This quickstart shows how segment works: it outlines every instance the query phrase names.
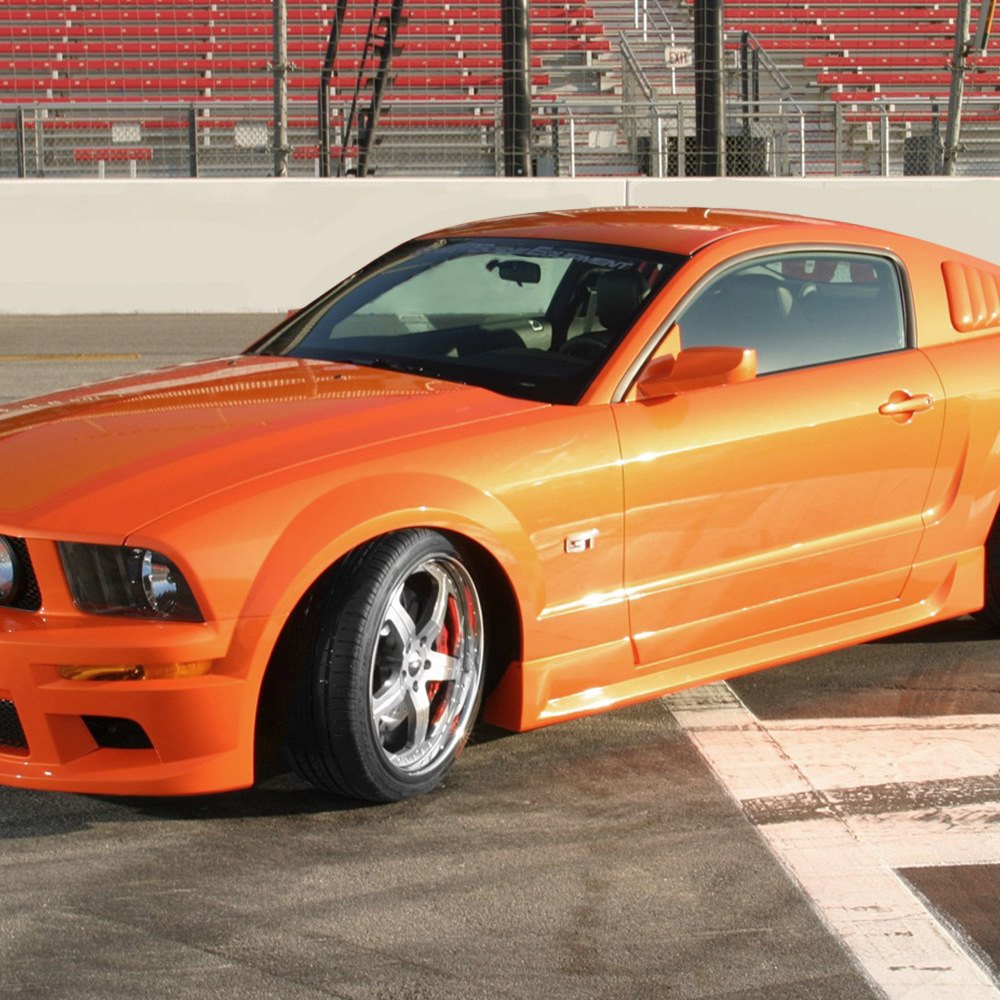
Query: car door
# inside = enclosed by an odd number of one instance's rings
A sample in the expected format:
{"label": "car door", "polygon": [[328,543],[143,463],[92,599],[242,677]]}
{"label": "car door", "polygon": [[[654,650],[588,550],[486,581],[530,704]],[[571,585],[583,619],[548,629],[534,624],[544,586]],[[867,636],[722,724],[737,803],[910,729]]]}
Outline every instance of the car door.
{"label": "car door", "polygon": [[931,365],[912,345],[901,266],[887,257],[832,251],[762,255],[728,268],[704,285],[678,316],[682,347],[717,345],[751,347],[757,351],[758,376],[748,381],[697,389],[662,398],[625,400],[615,406],[623,459],[626,545],[624,567],[634,640],[641,665],[742,644],[766,634],[774,638],[823,619],[836,620],[898,599],[923,530],[922,516],[943,428],[943,389]]}

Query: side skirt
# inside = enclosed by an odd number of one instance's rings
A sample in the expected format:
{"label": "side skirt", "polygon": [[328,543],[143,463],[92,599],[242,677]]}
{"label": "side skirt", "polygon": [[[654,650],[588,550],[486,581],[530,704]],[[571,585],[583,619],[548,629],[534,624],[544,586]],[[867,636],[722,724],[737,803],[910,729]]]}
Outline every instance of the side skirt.
{"label": "side skirt", "polygon": [[[621,669],[604,669],[608,684],[593,683],[602,676],[599,662],[613,663],[619,650],[605,646],[511,666],[488,704],[484,720],[519,732],[659,697],[670,692],[775,666],[901,632],[934,621],[957,617],[980,609],[983,604],[984,550],[979,548],[916,566],[900,598],[884,604],[813,621],[706,650],[699,655],[688,655],[633,669],[630,676],[623,678]],[[552,680],[559,678],[565,691],[565,676],[588,677],[592,683],[571,694],[551,697]]]}

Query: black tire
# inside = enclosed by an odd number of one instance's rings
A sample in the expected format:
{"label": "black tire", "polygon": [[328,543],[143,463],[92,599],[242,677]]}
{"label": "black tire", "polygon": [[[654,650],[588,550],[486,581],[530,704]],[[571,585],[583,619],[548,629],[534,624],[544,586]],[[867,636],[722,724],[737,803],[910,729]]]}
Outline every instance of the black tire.
{"label": "black tire", "polygon": [[975,617],[995,630],[1000,630],[1000,519],[993,524],[986,541],[985,553],[984,606],[981,611],[975,613]]}
{"label": "black tire", "polygon": [[318,583],[301,611],[303,674],[288,740],[293,765],[306,780],[336,795],[372,802],[395,801],[431,790],[441,782],[468,737],[482,698],[484,667],[484,637],[481,604],[474,580],[455,544],[432,530],[416,529],[380,537],[345,557]]}

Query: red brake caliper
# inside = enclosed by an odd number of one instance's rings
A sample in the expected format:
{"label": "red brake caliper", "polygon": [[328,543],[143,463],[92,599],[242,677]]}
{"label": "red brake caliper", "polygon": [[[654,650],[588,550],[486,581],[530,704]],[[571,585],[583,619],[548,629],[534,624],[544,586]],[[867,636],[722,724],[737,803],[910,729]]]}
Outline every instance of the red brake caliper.
{"label": "red brake caliper", "polygon": [[[435,652],[454,657],[457,648],[460,628],[457,604],[453,595],[449,595],[445,621],[433,648]],[[440,721],[446,709],[448,701],[445,682],[432,681],[427,683],[427,694],[430,705],[429,721],[432,725]]]}

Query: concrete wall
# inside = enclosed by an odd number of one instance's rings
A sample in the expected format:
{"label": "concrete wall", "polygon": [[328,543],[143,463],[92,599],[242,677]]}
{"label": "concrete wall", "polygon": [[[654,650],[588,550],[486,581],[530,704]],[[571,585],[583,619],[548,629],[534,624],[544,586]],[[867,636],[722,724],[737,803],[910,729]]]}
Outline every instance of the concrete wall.
{"label": "concrete wall", "polygon": [[1000,179],[674,179],[515,180],[514,179],[312,180],[0,180],[0,313],[31,314],[282,311],[308,301],[337,280],[403,239],[449,224],[486,217],[545,209],[605,205],[697,205],[783,211],[858,222],[933,240],[988,259],[1000,260]]}

